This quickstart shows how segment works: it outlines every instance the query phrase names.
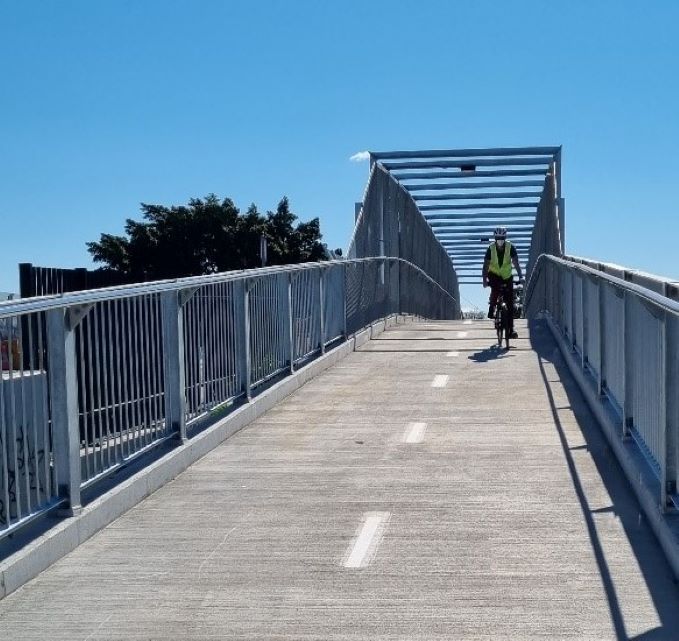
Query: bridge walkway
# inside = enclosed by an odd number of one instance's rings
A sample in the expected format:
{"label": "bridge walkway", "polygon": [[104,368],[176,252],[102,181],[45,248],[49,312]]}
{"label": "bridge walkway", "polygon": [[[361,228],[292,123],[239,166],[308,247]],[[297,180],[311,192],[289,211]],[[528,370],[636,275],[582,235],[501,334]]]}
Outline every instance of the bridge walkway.
{"label": "bridge walkway", "polygon": [[315,379],[28,584],[0,602],[0,639],[40,640],[347,639],[579,639],[676,639],[679,632],[678,592],[666,562],[544,325],[519,326],[520,338],[509,353],[492,348],[490,322],[412,323],[392,328]]}

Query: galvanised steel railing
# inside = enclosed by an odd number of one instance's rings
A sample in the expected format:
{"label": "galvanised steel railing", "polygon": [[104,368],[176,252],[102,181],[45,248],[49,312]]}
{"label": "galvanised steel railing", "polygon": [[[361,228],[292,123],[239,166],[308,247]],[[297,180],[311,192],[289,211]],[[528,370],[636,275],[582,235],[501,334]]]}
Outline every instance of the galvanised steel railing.
{"label": "galvanised steel railing", "polygon": [[[458,278],[451,258],[436,237],[432,228],[422,214],[412,196],[378,161],[372,165],[369,179],[347,253],[348,258],[391,256],[399,257],[419,267],[436,281],[458,302],[459,298]],[[462,311],[458,308],[458,319]]]}
{"label": "galvanised steel railing", "polygon": [[663,277],[636,269],[632,269],[615,264],[597,261],[587,258],[564,255],[563,258],[573,262],[583,264],[621,279],[641,286],[674,300],[679,300],[679,282],[675,279]]}
{"label": "galvanised steel railing", "polygon": [[677,483],[679,466],[679,404],[677,394],[679,383],[679,303],[649,288],[615,276],[598,262],[596,268],[583,263],[585,259],[563,258],[541,255],[526,290],[528,317],[546,312],[554,329],[570,346],[580,363],[582,369],[601,398],[607,399],[618,418],[619,430],[612,437],[622,439],[633,438],[660,482],[659,505],[663,511],[672,506],[679,506],[677,498]]}
{"label": "galvanised steel railing", "polygon": [[563,226],[565,221],[564,204],[564,199],[558,196],[558,182],[555,165],[551,165],[545,177],[542,193],[538,204],[534,227],[531,236],[531,240],[526,268],[526,276],[529,281],[539,257],[544,254],[558,256],[563,256],[564,238],[564,231]]}
{"label": "galvanised steel railing", "polygon": [[422,269],[401,258],[367,258],[251,270],[0,303],[0,327],[6,347],[0,390],[0,539],[53,507],[60,506],[72,514],[80,510],[82,489],[94,484],[120,466],[167,439],[189,439],[205,421],[222,415],[240,400],[246,401],[269,383],[290,373],[377,319],[396,313],[408,313],[434,319],[454,318],[460,304]]}

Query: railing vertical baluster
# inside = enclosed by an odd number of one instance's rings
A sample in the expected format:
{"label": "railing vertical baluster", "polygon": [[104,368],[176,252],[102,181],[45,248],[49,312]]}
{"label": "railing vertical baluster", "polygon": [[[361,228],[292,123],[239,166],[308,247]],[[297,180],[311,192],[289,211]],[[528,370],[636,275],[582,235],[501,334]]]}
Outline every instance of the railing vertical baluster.
{"label": "railing vertical baluster", "polygon": [[660,505],[661,511],[666,512],[672,508],[672,496],[677,493],[677,489],[679,457],[679,400],[677,396],[677,386],[679,382],[679,361],[676,356],[679,345],[677,318],[667,312],[660,321],[662,366],[664,371],[663,382],[663,388],[661,394],[661,424],[664,456],[661,462],[661,488]]}
{"label": "railing vertical baluster", "polygon": [[348,285],[348,265],[344,264],[342,267],[342,274],[343,278],[342,287],[342,312],[343,322],[342,335],[346,341],[348,334],[347,324],[348,325],[347,311]]}
{"label": "railing vertical baluster", "polygon": [[325,327],[326,322],[325,315],[325,285],[324,270],[321,266],[319,269],[319,314],[320,336],[320,344],[321,354],[325,353],[326,334]]}
{"label": "railing vertical baluster", "polygon": [[161,293],[163,358],[164,372],[164,390],[166,426],[183,443],[186,439],[186,414],[184,352],[183,310],[180,301],[180,291],[170,291]]}
{"label": "railing vertical baluster", "polygon": [[292,282],[293,275],[291,271],[287,275],[287,296],[285,297],[286,303],[284,308],[285,312],[284,316],[285,328],[286,330],[284,335],[287,339],[289,369],[291,373],[294,372],[294,362],[295,358],[294,347],[294,330]]}
{"label": "railing vertical baluster", "polygon": [[[401,311],[401,269],[399,261],[393,261],[393,266],[396,272],[395,278],[396,286],[396,292],[394,309],[394,313],[398,315]],[[400,233],[400,223],[399,225],[399,235]]]}
{"label": "railing vertical baluster", "polygon": [[581,365],[584,371],[589,362],[589,339],[588,324],[589,322],[587,290],[588,286],[588,281],[585,277],[581,278],[580,295],[580,309],[582,324]]}
{"label": "railing vertical baluster", "polygon": [[605,323],[605,309],[604,284],[600,279],[597,284],[598,306],[598,319],[599,355],[598,382],[598,393],[600,397],[604,394],[606,385],[605,373],[605,344],[606,340]]}
{"label": "railing vertical baluster", "polygon": [[239,371],[241,380],[241,389],[244,394],[247,401],[250,401],[252,397],[251,382],[251,374],[250,323],[250,283],[247,279],[243,279],[235,283],[233,290],[234,292],[234,309],[236,338],[235,343],[237,347],[239,357],[236,365]]}
{"label": "railing vertical baluster", "polygon": [[69,322],[70,314],[65,313],[64,308],[47,311],[47,325],[49,376],[52,422],[53,449],[55,460],[57,495],[67,501],[64,513],[73,516],[81,511],[80,487],[81,479],[79,417],[78,408],[78,389],[76,363],[75,328]]}
{"label": "railing vertical baluster", "polygon": [[575,272],[573,269],[571,272],[571,333],[571,348],[574,352],[577,342],[576,316],[575,299],[575,287],[576,277]]}
{"label": "railing vertical baluster", "polygon": [[541,309],[542,312],[548,311],[548,289],[549,273],[549,269],[547,269],[546,273],[543,274],[542,281],[543,295]]}
{"label": "railing vertical baluster", "polygon": [[624,391],[623,408],[622,435],[623,439],[629,438],[630,430],[633,425],[633,413],[632,400],[633,396],[632,365],[632,360],[631,356],[633,335],[632,337],[631,308],[631,295],[625,289],[623,292],[623,313],[622,317],[623,327],[623,385]]}

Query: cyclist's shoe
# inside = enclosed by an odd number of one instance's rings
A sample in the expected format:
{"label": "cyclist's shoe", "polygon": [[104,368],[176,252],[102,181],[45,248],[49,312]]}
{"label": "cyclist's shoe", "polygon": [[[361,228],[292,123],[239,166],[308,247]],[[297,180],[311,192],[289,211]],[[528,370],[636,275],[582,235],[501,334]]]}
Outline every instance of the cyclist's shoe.
{"label": "cyclist's shoe", "polygon": [[517,339],[518,337],[518,335],[516,331],[512,330],[510,334],[510,338],[513,339]]}
{"label": "cyclist's shoe", "polygon": [[494,307],[492,304],[490,307],[489,305],[488,317],[489,319],[493,319],[494,317]]}

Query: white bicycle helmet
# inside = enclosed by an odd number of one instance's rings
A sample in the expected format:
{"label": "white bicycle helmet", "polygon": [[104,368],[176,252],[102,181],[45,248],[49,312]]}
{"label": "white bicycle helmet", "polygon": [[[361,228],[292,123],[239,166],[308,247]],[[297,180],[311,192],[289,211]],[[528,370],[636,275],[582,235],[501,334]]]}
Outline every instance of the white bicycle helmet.
{"label": "white bicycle helmet", "polygon": [[494,238],[497,239],[505,239],[507,235],[507,229],[504,227],[496,227],[494,231]]}

